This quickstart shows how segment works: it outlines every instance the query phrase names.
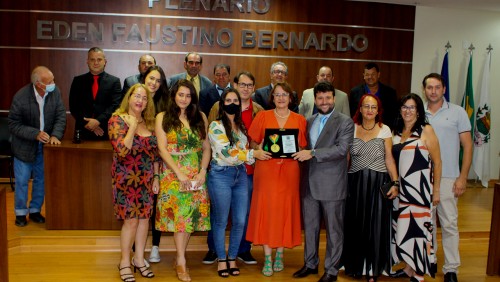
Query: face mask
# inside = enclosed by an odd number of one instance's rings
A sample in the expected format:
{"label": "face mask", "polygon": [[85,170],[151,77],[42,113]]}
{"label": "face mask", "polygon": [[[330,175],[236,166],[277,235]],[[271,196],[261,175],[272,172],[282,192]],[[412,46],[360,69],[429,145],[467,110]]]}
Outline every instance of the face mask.
{"label": "face mask", "polygon": [[54,83],[52,84],[47,84],[46,87],[46,92],[53,92],[55,90],[56,84]]}
{"label": "face mask", "polygon": [[240,106],[233,103],[232,103],[228,105],[223,105],[223,110],[228,114],[233,115],[239,112],[240,110]]}

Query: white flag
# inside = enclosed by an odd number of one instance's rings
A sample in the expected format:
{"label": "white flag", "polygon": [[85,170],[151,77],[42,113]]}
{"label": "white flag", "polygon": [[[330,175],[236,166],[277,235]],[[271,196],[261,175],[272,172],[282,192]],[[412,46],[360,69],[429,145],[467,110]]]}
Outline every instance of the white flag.
{"label": "white flag", "polygon": [[490,115],[491,111],[489,99],[489,80],[490,74],[491,52],[489,50],[486,60],[484,68],[482,81],[481,85],[479,103],[477,107],[476,118],[476,125],[474,129],[474,142],[473,165],[473,169],[484,187],[488,187],[488,183],[490,179],[489,167],[490,163],[490,132],[491,124]]}

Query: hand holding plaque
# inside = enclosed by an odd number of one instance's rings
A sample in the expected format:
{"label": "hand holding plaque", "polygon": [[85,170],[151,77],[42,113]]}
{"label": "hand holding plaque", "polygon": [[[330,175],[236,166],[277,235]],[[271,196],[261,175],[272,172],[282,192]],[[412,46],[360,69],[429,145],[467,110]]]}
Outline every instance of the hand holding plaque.
{"label": "hand holding plaque", "polygon": [[292,154],[296,153],[299,149],[298,144],[298,129],[265,129],[265,135],[263,145],[263,150],[271,153],[273,158],[292,158]]}

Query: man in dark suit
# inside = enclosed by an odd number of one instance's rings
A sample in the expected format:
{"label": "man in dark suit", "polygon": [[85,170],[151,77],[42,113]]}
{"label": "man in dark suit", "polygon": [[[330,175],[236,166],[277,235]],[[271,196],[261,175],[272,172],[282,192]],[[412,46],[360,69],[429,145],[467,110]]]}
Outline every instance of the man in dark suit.
{"label": "man in dark suit", "polygon": [[185,55],[184,68],[187,72],[176,74],[170,77],[168,85],[173,86],[179,79],[186,79],[192,81],[199,97],[201,90],[211,87],[213,84],[211,80],[206,77],[200,74],[202,67],[202,57],[199,53],[191,52]]}
{"label": "man in dark suit", "polygon": [[334,110],[335,102],[335,90],[332,84],[325,82],[318,82],[314,88],[315,105],[319,111],[307,119],[308,144],[309,149],[294,154],[294,159],[304,162],[301,180],[302,213],[304,220],[304,230],[305,240],[304,257],[305,265],[294,274],[295,279],[318,273],[319,258],[318,252],[320,225],[322,214],[325,222],[327,243],[324,266],[325,272],[318,282],[327,282],[336,281],[339,269],[339,262],[343,247],[343,226],[345,202],[347,195],[347,171],[348,167],[347,156],[349,149],[352,144],[354,134],[354,124],[351,118]]}
{"label": "man in dark suit", "polygon": [[[64,133],[66,124],[66,112],[60,92],[54,82],[54,76],[48,68],[40,66],[32,70],[31,82],[19,90],[14,96],[8,118],[9,129],[12,137],[12,151],[14,155],[15,193],[15,225],[22,227],[28,223],[26,217],[29,213],[29,218],[32,222],[45,223],[45,218],[40,214],[44,200],[44,168],[43,145],[48,144],[59,145]],[[31,192],[31,200],[28,208],[28,185],[31,177],[33,177]]]}
{"label": "man in dark suit", "polygon": [[120,79],[105,72],[104,69],[107,62],[103,50],[97,47],[91,47],[88,52],[87,64],[89,68],[89,72],[75,77],[71,85],[69,97],[69,104],[71,113],[75,120],[75,130],[79,130],[81,139],[108,139],[108,134],[107,129],[108,121],[114,111],[120,104],[122,97]]}
{"label": "man in dark suit", "polygon": [[380,76],[379,66],[374,63],[369,63],[365,65],[363,76],[365,82],[357,86],[350,90],[349,101],[351,118],[355,115],[361,97],[366,94],[371,94],[377,96],[381,101],[383,109],[383,113],[382,118],[384,123],[392,129],[395,120],[398,115],[399,108],[398,107],[398,98],[395,90],[389,86],[381,83],[379,80]]}
{"label": "man in dark suit", "polygon": [[[288,69],[285,63],[281,62],[276,62],[271,65],[270,74],[271,84],[267,86],[257,89],[252,96],[252,100],[259,104],[266,110],[270,109],[269,105],[270,95],[271,91],[276,83],[281,83],[286,82],[288,74]],[[298,101],[297,94],[294,90],[292,94],[294,96],[296,101]],[[292,111],[298,113],[298,104]]]}
{"label": "man in dark suit", "polygon": [[225,64],[218,64],[214,66],[214,80],[215,84],[208,88],[201,90],[199,100],[200,107],[207,117],[209,114],[212,107],[216,102],[220,100],[220,97],[225,89],[230,86],[230,66]]}
{"label": "man in dark suit", "polygon": [[145,54],[140,57],[138,66],[139,74],[134,75],[127,77],[124,81],[124,83],[122,91],[122,95],[126,95],[125,94],[131,86],[136,84],[138,83],[142,83],[144,76],[144,75],[150,66],[152,66],[156,65],[156,61],[154,57],[148,54]]}

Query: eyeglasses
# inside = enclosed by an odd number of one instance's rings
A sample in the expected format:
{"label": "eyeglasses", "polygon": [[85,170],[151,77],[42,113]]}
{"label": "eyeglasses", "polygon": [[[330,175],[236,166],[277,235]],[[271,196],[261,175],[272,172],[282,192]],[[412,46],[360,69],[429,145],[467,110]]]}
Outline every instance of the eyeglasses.
{"label": "eyeglasses", "polygon": [[197,66],[201,65],[201,62],[199,61],[188,61],[187,64]]}
{"label": "eyeglasses", "polygon": [[277,98],[282,97],[289,97],[290,94],[288,93],[273,93],[274,98],[275,97],[279,97]]}
{"label": "eyeglasses", "polygon": [[401,107],[401,111],[407,111],[414,112],[416,111],[416,107],[414,106],[408,106],[404,105],[402,106]]}
{"label": "eyeglasses", "polygon": [[371,110],[369,109],[373,110],[377,110],[378,108],[379,107],[375,105],[371,105],[365,104],[366,105],[362,105],[362,108],[365,110]]}
{"label": "eyeglasses", "polygon": [[226,73],[216,73],[215,76],[218,77],[226,77],[230,74]]}
{"label": "eyeglasses", "polygon": [[247,84],[245,83],[239,83],[237,84],[239,88],[244,88],[251,89],[255,86],[251,83]]}
{"label": "eyeglasses", "polygon": [[284,70],[273,70],[272,73],[277,75],[278,74],[285,75],[288,73]]}
{"label": "eyeglasses", "polygon": [[133,97],[138,100],[141,100],[147,102],[148,100],[147,96],[142,96],[142,95],[138,93],[136,94],[132,94],[132,98]]}

